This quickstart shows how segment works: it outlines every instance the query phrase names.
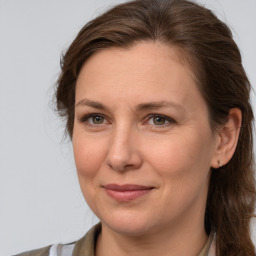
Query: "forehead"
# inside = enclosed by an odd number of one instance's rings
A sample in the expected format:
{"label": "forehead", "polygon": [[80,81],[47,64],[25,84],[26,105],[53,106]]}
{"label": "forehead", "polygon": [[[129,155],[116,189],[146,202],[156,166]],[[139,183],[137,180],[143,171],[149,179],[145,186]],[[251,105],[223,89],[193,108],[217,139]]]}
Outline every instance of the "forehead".
{"label": "forehead", "polygon": [[[154,68],[157,66],[164,68],[165,64],[169,65],[168,60],[174,61],[178,64],[183,66],[191,77],[195,78],[193,70],[193,58],[188,54],[186,50],[182,49],[179,47],[165,44],[158,41],[155,42],[151,41],[140,41],[129,47],[124,48],[118,47],[111,47],[99,50],[87,59],[82,68],[83,71],[88,70],[88,66],[93,67],[93,65],[97,65],[99,67],[105,65],[104,69],[107,73],[112,67],[115,68],[116,60],[119,61],[118,70],[126,72],[129,67],[131,72],[132,66],[136,72],[139,65],[141,72],[143,67],[145,71],[150,71],[146,68]],[[121,60],[122,57],[126,57]]]}
{"label": "forehead", "polygon": [[180,52],[177,48],[168,46],[160,43],[146,42],[141,42],[127,49],[119,48],[108,48],[100,51],[91,56],[86,62],[82,68],[78,77],[76,92],[76,102],[88,97],[93,100],[97,100],[105,101],[107,97],[112,98],[113,102],[127,101],[128,99],[132,102],[139,104],[139,101],[164,101],[169,100],[176,101],[181,104],[185,103],[192,95],[192,91],[195,97],[201,97],[197,88],[195,76],[189,67],[181,59]]}

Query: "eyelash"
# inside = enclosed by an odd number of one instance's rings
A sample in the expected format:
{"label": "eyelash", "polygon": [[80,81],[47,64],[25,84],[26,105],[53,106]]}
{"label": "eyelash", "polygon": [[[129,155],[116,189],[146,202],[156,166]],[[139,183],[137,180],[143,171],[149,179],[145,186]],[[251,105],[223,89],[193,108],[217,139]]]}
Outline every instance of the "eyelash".
{"label": "eyelash", "polygon": [[105,116],[101,114],[97,113],[91,113],[93,114],[88,114],[82,117],[80,120],[81,123],[86,123],[87,125],[94,126],[103,125],[101,124],[96,124],[90,123],[87,121],[91,118],[96,117],[100,117],[104,119],[105,120],[106,120]]}
{"label": "eyelash", "polygon": [[[155,124],[150,124],[148,125],[153,126],[159,128],[163,128],[168,126],[172,124],[175,124],[176,122],[174,119],[164,115],[158,114],[149,114],[146,118],[146,122],[143,123],[143,125],[146,125],[146,123],[150,122],[148,121],[154,118],[160,118],[164,119],[164,124],[157,125]],[[107,121],[106,117],[104,115],[97,113],[92,113],[86,115],[79,119],[81,123],[86,123],[86,125],[95,127],[98,126],[106,125],[106,123],[94,124],[96,123],[90,123],[88,120],[91,118],[96,117],[100,117],[104,119],[104,121]]]}
{"label": "eyelash", "polygon": [[159,118],[164,119],[165,123],[161,125],[152,124],[150,125],[156,127],[160,128],[164,128],[172,124],[174,124],[177,122],[174,119],[165,115],[157,114],[149,114],[147,117],[147,121],[145,122],[149,122],[149,120],[155,118]]}

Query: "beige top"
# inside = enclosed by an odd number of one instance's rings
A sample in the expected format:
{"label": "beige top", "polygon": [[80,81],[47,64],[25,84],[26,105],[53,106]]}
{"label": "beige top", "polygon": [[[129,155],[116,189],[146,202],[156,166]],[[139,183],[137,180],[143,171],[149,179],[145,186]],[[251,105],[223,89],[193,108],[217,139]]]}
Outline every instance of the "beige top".
{"label": "beige top", "polygon": [[[98,236],[101,231],[101,224],[99,223],[93,227],[88,231],[86,235],[76,242],[69,244],[61,245],[63,244],[54,245],[50,246],[37,250],[23,253],[15,256],[95,256],[95,246]],[[206,243],[202,249],[198,256],[215,256],[215,237],[213,233],[211,233]]]}

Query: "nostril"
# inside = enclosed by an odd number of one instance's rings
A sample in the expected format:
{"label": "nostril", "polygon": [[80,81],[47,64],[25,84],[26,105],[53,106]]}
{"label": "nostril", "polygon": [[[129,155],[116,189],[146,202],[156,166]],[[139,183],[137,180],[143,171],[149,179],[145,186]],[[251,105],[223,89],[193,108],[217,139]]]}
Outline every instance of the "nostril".
{"label": "nostril", "polygon": [[140,168],[140,167],[142,163],[142,158],[136,153],[132,153],[130,154],[125,155],[127,156],[121,155],[116,156],[110,155],[109,155],[106,162],[108,166],[112,169],[116,171],[126,171]]}
{"label": "nostril", "polygon": [[115,157],[112,156],[107,159],[107,165],[110,167],[114,170],[119,171],[123,171],[127,165],[132,166],[132,165],[127,163],[128,161],[128,159],[123,159]]}

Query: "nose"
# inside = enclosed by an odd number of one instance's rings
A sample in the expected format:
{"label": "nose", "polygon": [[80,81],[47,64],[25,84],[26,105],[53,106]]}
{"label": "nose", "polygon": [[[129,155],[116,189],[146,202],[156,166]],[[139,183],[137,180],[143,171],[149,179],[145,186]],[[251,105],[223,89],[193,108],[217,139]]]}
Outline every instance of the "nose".
{"label": "nose", "polygon": [[109,148],[106,160],[107,165],[112,169],[116,171],[121,171],[134,170],[139,169],[143,162],[142,157],[139,151],[138,138],[135,133],[128,129],[119,128],[113,133],[109,143]]}

